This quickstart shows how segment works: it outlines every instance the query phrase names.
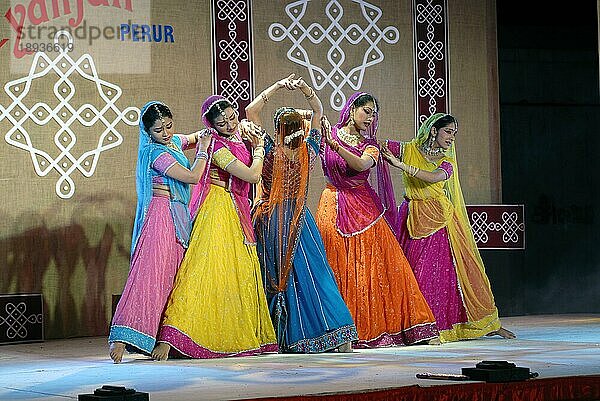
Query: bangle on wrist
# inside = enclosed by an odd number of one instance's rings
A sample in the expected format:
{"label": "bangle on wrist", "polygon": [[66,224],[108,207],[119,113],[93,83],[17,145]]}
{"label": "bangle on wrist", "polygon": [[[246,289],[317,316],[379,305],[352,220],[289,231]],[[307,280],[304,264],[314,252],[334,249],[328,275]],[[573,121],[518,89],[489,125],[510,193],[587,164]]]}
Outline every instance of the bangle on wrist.
{"label": "bangle on wrist", "polygon": [[418,173],[420,170],[419,168],[414,166],[405,164],[402,160],[399,165],[399,166],[404,172],[413,177],[415,177]]}
{"label": "bangle on wrist", "polygon": [[208,160],[209,156],[207,152],[201,150],[197,152],[195,158],[198,159],[203,159]]}
{"label": "bangle on wrist", "polygon": [[310,101],[315,95],[315,91],[311,88],[309,88],[310,90],[309,94],[306,94],[304,95],[307,101]]}

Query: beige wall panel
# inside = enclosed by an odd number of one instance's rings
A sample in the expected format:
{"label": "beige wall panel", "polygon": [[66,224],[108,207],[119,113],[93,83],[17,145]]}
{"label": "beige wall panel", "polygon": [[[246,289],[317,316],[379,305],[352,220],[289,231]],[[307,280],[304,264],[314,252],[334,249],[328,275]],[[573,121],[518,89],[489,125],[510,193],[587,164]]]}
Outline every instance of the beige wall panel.
{"label": "beige wall panel", "polygon": [[[4,188],[0,212],[3,222],[0,228],[0,293],[21,292],[43,292],[48,316],[46,336],[53,337],[106,333],[111,315],[111,294],[120,294],[129,269],[129,251],[136,198],[135,177],[138,137],[137,124],[118,123],[115,127],[122,137],[122,143],[101,153],[94,174],[87,179],[78,170],[69,175],[75,183],[75,192],[65,200],[54,192],[59,175],[54,169],[42,178],[34,170],[29,152],[8,144],[3,138],[13,125],[7,118],[0,118],[0,178]],[[115,104],[121,111],[131,106],[140,108],[149,100],[162,100],[170,106],[175,116],[176,128],[187,133],[201,127],[199,112],[201,101],[212,92],[211,71],[211,23],[209,1],[180,2],[176,5],[166,0],[155,0],[150,2],[133,2],[131,11],[109,7],[94,7],[84,2],[81,25],[87,29],[74,32],[73,50],[67,53],[75,62],[86,53],[91,57],[99,78],[119,87],[123,94]],[[129,22],[141,24],[172,25],[175,43],[134,43],[104,36],[91,40],[90,29],[114,27],[113,35],[119,24]],[[0,80],[2,84],[28,76],[34,56],[17,57],[12,53],[16,35],[4,19],[0,26],[0,40],[5,37],[10,39],[0,50]],[[21,124],[29,133],[34,147],[56,157],[60,152],[52,140],[60,126],[55,122],[39,125],[29,121]],[[52,90],[58,75],[51,73],[35,78],[23,102],[28,109],[38,102],[45,102],[52,107],[59,103]],[[76,108],[87,102],[99,108],[106,104],[98,94],[95,83],[74,73],[68,77],[76,92],[70,103]],[[76,122],[68,126],[77,135],[77,142],[70,151],[75,157],[94,148],[105,126],[99,123],[87,128]],[[46,1],[49,20],[30,29],[36,38],[27,37],[31,21],[27,18],[24,25],[26,38],[21,43],[47,43],[51,27],[67,26],[69,15],[53,19],[51,1]],[[31,2],[0,0],[0,11],[19,10],[20,5],[28,6]],[[5,110],[13,102],[2,88],[0,92],[0,104]],[[47,57],[53,61],[60,53],[49,50]],[[112,121],[116,115],[110,111],[105,117]],[[77,12],[72,0],[72,17]],[[37,35],[37,27],[44,29]]]}

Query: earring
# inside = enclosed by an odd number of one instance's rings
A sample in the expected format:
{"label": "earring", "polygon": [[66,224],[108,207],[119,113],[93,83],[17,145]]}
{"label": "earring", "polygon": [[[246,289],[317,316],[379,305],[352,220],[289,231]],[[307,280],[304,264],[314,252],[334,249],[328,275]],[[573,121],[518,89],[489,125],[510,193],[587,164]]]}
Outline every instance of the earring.
{"label": "earring", "polygon": [[349,124],[352,125],[356,124],[355,123],[353,116],[351,115],[349,120]]}

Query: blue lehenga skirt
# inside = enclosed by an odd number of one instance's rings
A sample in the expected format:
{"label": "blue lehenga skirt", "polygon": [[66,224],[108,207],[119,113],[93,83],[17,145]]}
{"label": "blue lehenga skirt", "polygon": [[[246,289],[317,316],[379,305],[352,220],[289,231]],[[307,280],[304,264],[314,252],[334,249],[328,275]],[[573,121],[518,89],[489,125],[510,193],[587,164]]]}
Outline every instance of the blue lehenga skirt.
{"label": "blue lehenga skirt", "polygon": [[268,281],[272,278],[278,279],[278,270],[275,262],[279,240],[276,221],[277,217],[276,210],[271,217],[271,225],[266,224],[268,216],[264,214],[255,221],[255,229],[257,236],[257,250],[262,270],[271,315],[277,336],[280,352],[305,353],[316,353],[332,350],[345,343],[357,340],[358,334],[350,313],[340,294],[332,271],[327,261],[323,242],[313,217],[308,209],[306,210],[293,261],[293,266],[288,279],[285,291],[279,292],[273,291],[273,285]]}

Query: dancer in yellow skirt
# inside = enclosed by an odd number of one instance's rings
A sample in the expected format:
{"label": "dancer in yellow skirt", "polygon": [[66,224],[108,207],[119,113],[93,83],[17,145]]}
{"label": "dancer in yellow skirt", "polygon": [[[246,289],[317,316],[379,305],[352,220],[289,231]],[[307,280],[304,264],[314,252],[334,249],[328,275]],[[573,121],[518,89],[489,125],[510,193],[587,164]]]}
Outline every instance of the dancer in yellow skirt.
{"label": "dancer in yellow skirt", "polygon": [[251,155],[238,129],[240,124],[231,103],[221,96],[211,96],[202,105],[202,117],[206,126],[214,129],[212,143],[208,151],[211,167],[193,191],[189,210],[195,218],[188,250],[178,271],[173,289],[164,314],[158,345],[153,353],[154,359],[165,360],[169,354],[195,358],[211,358],[249,355],[277,351],[277,343],[266,300],[250,217],[250,206],[248,199],[250,183],[256,183],[260,177],[264,155],[263,139],[257,135],[248,135],[253,150]]}

